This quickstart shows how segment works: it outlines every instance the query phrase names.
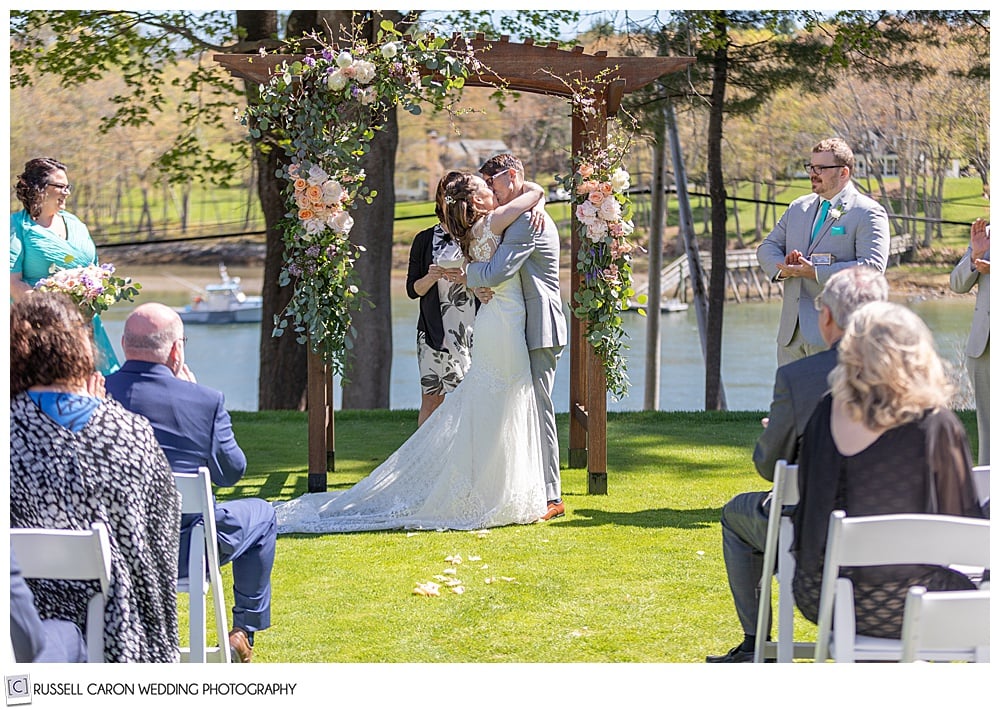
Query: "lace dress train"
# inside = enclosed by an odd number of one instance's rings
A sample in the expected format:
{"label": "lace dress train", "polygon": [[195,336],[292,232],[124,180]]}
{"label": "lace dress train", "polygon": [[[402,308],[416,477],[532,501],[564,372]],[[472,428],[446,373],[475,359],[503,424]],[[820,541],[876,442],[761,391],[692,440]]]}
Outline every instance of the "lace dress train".
{"label": "lace dress train", "polygon": [[[309,494],[276,505],[279,533],[304,532],[346,532],[400,529],[448,529],[467,530],[535,522],[546,510],[538,418],[524,336],[525,314],[520,280],[513,277],[499,286],[490,301],[482,306],[476,316],[471,366],[462,382],[408,440],[368,476],[348,490]],[[478,261],[489,258],[500,240],[490,232],[488,216],[475,225],[472,255]]]}

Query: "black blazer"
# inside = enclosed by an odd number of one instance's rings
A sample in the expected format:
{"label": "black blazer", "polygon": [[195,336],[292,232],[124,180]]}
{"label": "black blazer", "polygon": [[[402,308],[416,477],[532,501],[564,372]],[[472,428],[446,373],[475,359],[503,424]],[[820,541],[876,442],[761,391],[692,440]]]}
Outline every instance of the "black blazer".
{"label": "black blazer", "polygon": [[441,315],[441,306],[438,289],[432,286],[422,297],[415,291],[414,283],[427,274],[433,258],[433,235],[436,227],[430,227],[418,233],[415,237],[411,246],[406,283],[406,292],[410,299],[420,299],[417,331],[424,333],[429,347],[439,351],[444,350],[443,343],[444,330]]}

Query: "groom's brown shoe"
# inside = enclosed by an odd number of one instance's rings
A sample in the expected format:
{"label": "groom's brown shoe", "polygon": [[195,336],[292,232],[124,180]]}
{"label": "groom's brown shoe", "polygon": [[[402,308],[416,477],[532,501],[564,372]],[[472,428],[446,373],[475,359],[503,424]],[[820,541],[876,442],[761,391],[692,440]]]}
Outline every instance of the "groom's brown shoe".
{"label": "groom's brown shoe", "polygon": [[547,512],[542,516],[541,520],[545,521],[564,516],[565,512],[565,508],[564,503],[561,501],[548,501]]}

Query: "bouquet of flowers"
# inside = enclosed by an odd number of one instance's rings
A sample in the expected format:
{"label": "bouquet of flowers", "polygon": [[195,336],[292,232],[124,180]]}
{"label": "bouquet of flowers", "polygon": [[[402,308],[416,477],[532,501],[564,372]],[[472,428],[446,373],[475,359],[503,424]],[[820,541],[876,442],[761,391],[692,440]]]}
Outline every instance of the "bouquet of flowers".
{"label": "bouquet of flowers", "polygon": [[35,288],[40,291],[62,293],[70,297],[88,321],[121,300],[133,301],[141,289],[141,284],[132,282],[130,278],[115,276],[115,268],[111,263],[73,268],[61,268],[54,264],[50,269],[51,276],[42,279],[36,283]]}

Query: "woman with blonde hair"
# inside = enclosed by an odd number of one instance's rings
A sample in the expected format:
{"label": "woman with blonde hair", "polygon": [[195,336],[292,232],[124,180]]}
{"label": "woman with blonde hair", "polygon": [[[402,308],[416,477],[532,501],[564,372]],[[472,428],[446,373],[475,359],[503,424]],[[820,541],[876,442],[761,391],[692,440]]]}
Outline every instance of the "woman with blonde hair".
{"label": "woman with blonde hair", "polygon": [[[875,301],[856,310],[839,345],[838,364],[828,377],[832,389],[816,408],[804,433],[799,462],[800,500],[793,517],[795,536],[792,549],[797,559],[793,590],[797,606],[806,618],[816,623],[829,517],[832,510],[841,509],[851,516],[903,513],[923,513],[983,517],[971,477],[971,454],[964,426],[948,408],[953,389],[934,348],[932,334],[920,318],[902,305]],[[953,570],[929,565],[866,567],[851,574],[854,583],[858,634],[897,639],[900,634],[905,596],[910,586],[920,585],[937,590],[974,588],[970,579]]]}

